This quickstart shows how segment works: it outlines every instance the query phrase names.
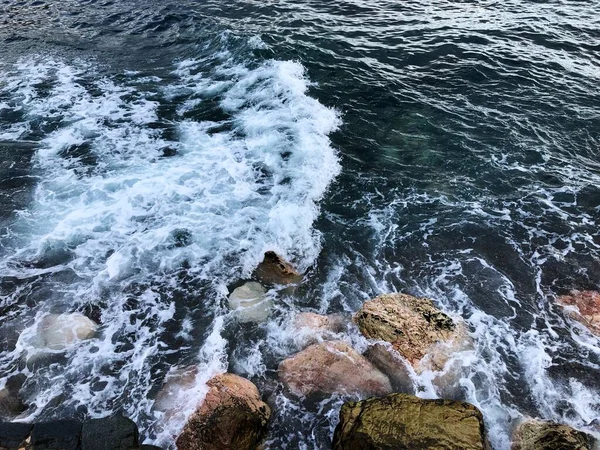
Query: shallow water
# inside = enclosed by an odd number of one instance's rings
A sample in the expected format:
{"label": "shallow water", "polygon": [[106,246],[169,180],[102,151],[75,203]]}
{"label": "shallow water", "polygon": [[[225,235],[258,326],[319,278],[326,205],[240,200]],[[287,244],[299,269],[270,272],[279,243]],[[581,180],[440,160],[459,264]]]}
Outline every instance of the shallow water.
{"label": "shallow water", "polygon": [[[365,300],[383,292],[402,291],[431,297],[445,312],[467,320],[476,348],[457,356],[459,380],[439,390],[427,372],[417,379],[419,396],[463,398],[482,408],[494,449],[509,449],[510,428],[524,415],[556,420],[595,433],[590,422],[599,417],[599,339],[565,317],[552,298],[573,288],[598,288],[600,281],[600,23],[598,2],[336,2],[269,2],[121,1],[0,1],[0,104],[1,338],[0,369],[4,378],[21,372],[27,376],[22,392],[30,406],[19,419],[101,416],[120,410],[138,422],[146,441],[168,446],[204,390],[204,380],[226,369],[254,380],[276,411],[266,448],[328,448],[342,398],[303,403],[286,395],[276,378],[277,363],[298,348],[287,322],[298,311],[352,314]],[[247,278],[266,250],[278,250],[308,275],[295,292],[271,292],[275,306],[269,321],[258,325],[238,323],[225,306],[228,289]],[[80,311],[101,321],[99,336],[61,352],[45,356],[34,346],[36,325],[46,313]],[[197,384],[175,401],[181,413],[166,418],[152,406],[169,370],[198,365]],[[344,337],[360,349],[366,344],[352,328]]]}

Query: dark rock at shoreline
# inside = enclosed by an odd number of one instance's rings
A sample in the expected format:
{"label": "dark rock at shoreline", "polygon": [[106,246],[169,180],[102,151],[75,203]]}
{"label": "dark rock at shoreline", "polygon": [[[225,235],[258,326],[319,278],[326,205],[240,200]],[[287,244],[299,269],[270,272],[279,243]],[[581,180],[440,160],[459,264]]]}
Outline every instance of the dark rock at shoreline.
{"label": "dark rock at shoreline", "polygon": [[255,450],[264,438],[266,434],[266,428],[271,415],[271,411],[268,405],[263,402],[255,385],[248,380],[233,374],[225,373],[211,378],[207,384],[209,391],[201,404],[188,420],[182,432],[176,440],[178,450]]}
{"label": "dark rock at shoreline", "polygon": [[552,422],[530,419],[522,423],[516,431],[513,443],[512,450],[593,450],[594,440],[592,436],[580,431],[576,430],[569,426]]}
{"label": "dark rock at shoreline", "polygon": [[482,413],[474,406],[464,402],[445,400],[424,400],[408,394],[392,394],[385,397],[368,399],[358,402],[348,402],[343,405],[340,414],[340,421],[335,430],[332,446],[333,450],[458,450],[488,450]]}
{"label": "dark rock at shoreline", "polygon": [[81,450],[126,450],[139,448],[139,433],[136,424],[131,420],[123,416],[114,416],[105,418],[86,421],[83,425],[82,431]]}
{"label": "dark rock at shoreline", "polygon": [[18,423],[0,422],[0,449],[7,450],[23,448],[25,446],[25,442],[30,436],[33,425],[24,423]]}
{"label": "dark rock at shoreline", "polygon": [[382,395],[392,392],[389,379],[370,362],[344,341],[328,341],[310,346],[280,363],[278,370],[279,377],[287,388],[296,396],[308,396],[314,394],[331,394],[341,392],[350,394],[369,395]]}
{"label": "dark rock at shoreline", "polygon": [[82,423],[75,420],[60,420],[58,421],[39,423],[34,425],[31,435],[31,448],[42,450],[48,449],[73,450],[78,450],[82,427]]}
{"label": "dark rock at shoreline", "polygon": [[[21,450],[25,449],[32,450],[137,450],[148,446],[140,446],[138,429],[135,423],[129,419],[122,416],[114,416],[100,419],[93,419],[82,423],[76,420],[61,420],[31,424],[8,422],[0,422],[0,450]],[[160,450],[154,447],[147,450]]]}
{"label": "dark rock at shoreline", "polygon": [[264,256],[264,260],[258,265],[254,272],[253,276],[265,285],[285,285],[299,283],[302,279],[302,275],[294,269],[292,265],[274,252],[272,251],[267,251]]}
{"label": "dark rock at shoreline", "polygon": [[22,374],[9,377],[4,388],[0,389],[0,417],[7,419],[11,419],[26,410],[27,407],[19,396],[19,391],[26,378],[27,377]]}

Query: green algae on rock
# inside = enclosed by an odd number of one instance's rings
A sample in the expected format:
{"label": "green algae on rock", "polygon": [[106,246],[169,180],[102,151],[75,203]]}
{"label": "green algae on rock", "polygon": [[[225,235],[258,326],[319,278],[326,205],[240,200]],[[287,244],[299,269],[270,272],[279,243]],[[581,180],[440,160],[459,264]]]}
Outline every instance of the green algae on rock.
{"label": "green algae on rock", "polygon": [[489,450],[485,437],[483,417],[480,411],[474,406],[465,402],[449,400],[425,400],[406,394],[391,394],[384,397],[367,399],[362,401],[345,403],[340,412],[340,421],[335,430],[332,447],[334,450]]}

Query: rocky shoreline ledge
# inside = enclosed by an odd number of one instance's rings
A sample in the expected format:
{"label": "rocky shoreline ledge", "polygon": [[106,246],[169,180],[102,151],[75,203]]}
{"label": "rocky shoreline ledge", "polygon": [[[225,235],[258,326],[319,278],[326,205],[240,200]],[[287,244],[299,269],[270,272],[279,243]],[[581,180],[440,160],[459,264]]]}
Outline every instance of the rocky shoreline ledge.
{"label": "rocky shoreline ledge", "polygon": [[[427,371],[434,374],[434,385],[452,384],[458,380],[458,371],[448,370],[449,362],[461,352],[473,350],[474,342],[463,319],[451,317],[438,309],[431,300],[400,293],[389,293],[367,300],[351,320],[340,315],[322,315],[311,312],[298,313],[291,324],[301,344],[297,352],[281,360],[276,375],[289,396],[299,398],[345,395],[362,400],[343,403],[333,438],[331,450],[401,450],[405,449],[492,450],[487,438],[483,415],[476,406],[456,399],[426,399],[417,397],[412,377]],[[221,373],[208,380],[206,396],[187,420],[180,434],[172,438],[177,450],[259,450],[268,432],[272,409],[252,382],[233,373]],[[156,446],[140,445],[138,429],[134,422],[122,416],[80,422],[69,420],[32,424],[0,422],[0,449],[115,450],[159,450]],[[272,252],[268,252],[250,280],[232,290],[227,302],[238,320],[254,322],[267,320],[271,301],[267,294],[267,287],[278,286],[292,291],[302,277],[290,264]],[[593,450],[598,445],[592,436],[566,425],[524,417],[513,429],[512,450]],[[96,330],[96,324],[79,313],[47,316],[40,326],[40,344],[56,350],[75,341],[91,338]],[[590,291],[574,291],[557,299],[567,316],[598,334],[600,294]],[[197,368],[191,366],[177,370],[157,394],[155,406],[166,418],[178,412],[169,400],[172,395],[196,382]],[[13,391],[18,388],[18,382],[8,383],[0,393],[0,409],[18,409]],[[366,349],[354,348],[346,334],[350,326],[359,331],[368,344]]]}

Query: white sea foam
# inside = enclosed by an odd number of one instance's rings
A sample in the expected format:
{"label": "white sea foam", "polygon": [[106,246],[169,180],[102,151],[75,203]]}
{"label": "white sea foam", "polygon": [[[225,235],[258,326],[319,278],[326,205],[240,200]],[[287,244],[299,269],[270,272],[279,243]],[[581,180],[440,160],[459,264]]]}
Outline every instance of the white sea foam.
{"label": "white sea foam", "polygon": [[[338,114],[307,95],[309,84],[300,63],[269,60],[252,68],[232,60],[224,53],[218,66],[205,72],[201,61],[186,60],[175,66],[171,84],[157,83],[157,76],[143,79],[157,90],[138,91],[133,84],[97,76],[93,65],[82,63],[71,65],[58,61],[25,60],[8,73],[1,93],[10,97],[11,107],[23,111],[25,120],[11,129],[0,129],[0,135],[14,139],[25,136],[31,121],[55,120],[57,124],[41,141],[33,161],[41,175],[32,203],[19,217],[0,265],[4,273],[21,279],[62,270],[75,276],[41,298],[35,308],[20,311],[25,330],[15,349],[1,357],[5,371],[20,358],[35,351],[24,338],[34,333],[36,320],[49,310],[67,311],[102,302],[102,323],[96,337],[65,350],[66,361],[38,370],[26,383],[27,400],[35,405],[20,418],[25,421],[43,413],[45,406],[64,390],[65,402],[73,408],[84,404],[92,416],[108,414],[117,402],[156,442],[166,446],[204,394],[207,378],[227,369],[221,302],[231,281],[248,276],[266,250],[277,250],[303,270],[314,262],[320,250],[319,236],[311,227],[318,214],[317,203],[341,168],[328,136],[339,124]],[[163,288],[177,286],[175,275],[183,266],[197,283],[211,287],[203,293],[202,307],[213,324],[202,332],[204,342],[194,363],[198,366],[197,383],[174,400],[179,413],[169,416],[167,427],[153,425],[162,417],[153,410],[150,392],[157,379],[151,371],[165,356],[174,352],[163,339],[171,321],[182,320],[177,336],[193,348],[201,343],[192,341],[196,325],[190,315],[176,320],[177,304]],[[178,138],[169,140],[150,124],[160,121],[160,101],[168,102],[177,97],[179,115],[167,122]],[[209,120],[187,118],[209,98],[218,100],[225,119]],[[52,256],[57,249],[67,249],[67,256],[48,267],[33,267],[28,263]],[[164,147],[175,148],[177,156],[160,157]],[[127,77],[140,83],[130,71]],[[189,306],[193,308],[197,299],[192,297]]]}

